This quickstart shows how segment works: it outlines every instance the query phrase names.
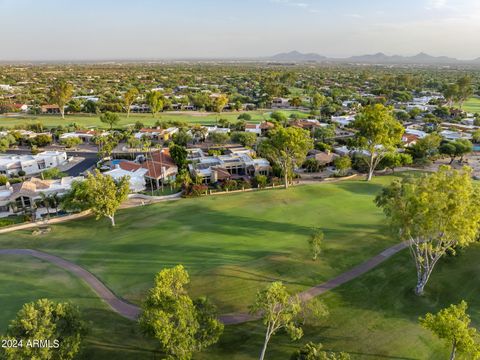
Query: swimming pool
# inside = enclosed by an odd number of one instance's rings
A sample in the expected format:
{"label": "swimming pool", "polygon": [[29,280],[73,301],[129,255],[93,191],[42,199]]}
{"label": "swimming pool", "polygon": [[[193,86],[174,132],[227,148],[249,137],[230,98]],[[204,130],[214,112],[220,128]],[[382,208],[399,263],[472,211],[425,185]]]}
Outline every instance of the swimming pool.
{"label": "swimming pool", "polygon": [[126,160],[120,160],[116,159],[118,160],[111,160],[111,165],[114,166],[118,165],[119,164],[124,161]]}

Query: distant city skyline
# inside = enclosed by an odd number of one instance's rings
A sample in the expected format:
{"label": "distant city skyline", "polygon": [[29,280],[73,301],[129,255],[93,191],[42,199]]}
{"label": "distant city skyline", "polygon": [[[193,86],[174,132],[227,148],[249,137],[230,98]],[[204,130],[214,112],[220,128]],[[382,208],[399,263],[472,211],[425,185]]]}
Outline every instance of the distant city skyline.
{"label": "distant city skyline", "polygon": [[124,0],[0,0],[0,61],[29,60],[102,60],[204,58],[246,58],[263,57],[294,50],[306,53],[312,52],[329,57],[344,57],[382,52],[391,55],[413,55],[423,52],[436,56],[447,56],[462,59],[480,58],[480,2],[472,0],[340,0],[333,1],[323,0],[178,0],[172,1],[138,0],[134,1]]}

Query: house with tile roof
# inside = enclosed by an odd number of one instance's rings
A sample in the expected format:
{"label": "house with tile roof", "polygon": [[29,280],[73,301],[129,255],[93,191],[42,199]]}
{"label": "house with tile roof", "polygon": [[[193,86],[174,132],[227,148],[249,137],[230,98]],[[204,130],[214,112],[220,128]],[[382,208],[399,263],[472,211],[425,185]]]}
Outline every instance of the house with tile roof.
{"label": "house with tile roof", "polygon": [[43,213],[42,204],[38,204],[38,201],[42,199],[42,194],[49,195],[55,194],[61,196],[70,190],[72,185],[76,181],[83,181],[84,177],[65,177],[61,179],[53,180],[44,180],[34,177],[29,180],[19,183],[10,185],[10,184],[0,187],[0,217],[4,217],[26,210],[34,210],[39,213]]}
{"label": "house with tile roof", "polygon": [[[116,169],[120,169],[124,171],[122,174],[130,176],[135,183],[132,188],[140,188],[141,184],[140,177],[143,176],[147,184],[158,189],[162,184],[166,184],[174,181],[178,172],[178,168],[171,157],[168,148],[159,150],[148,153],[146,158],[143,162],[127,161],[121,161],[116,165]],[[121,175],[118,171],[113,175]]]}

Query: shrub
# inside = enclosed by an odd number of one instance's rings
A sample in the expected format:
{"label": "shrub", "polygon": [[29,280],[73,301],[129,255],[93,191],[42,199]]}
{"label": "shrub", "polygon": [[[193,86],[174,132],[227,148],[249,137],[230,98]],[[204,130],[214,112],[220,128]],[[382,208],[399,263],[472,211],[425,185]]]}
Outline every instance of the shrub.
{"label": "shrub", "polygon": [[250,114],[246,113],[243,113],[239,115],[237,119],[240,120],[250,121],[252,120],[252,116]]}
{"label": "shrub", "polygon": [[0,219],[0,227],[4,227],[9,226],[15,224],[15,222],[11,220],[7,219]]}
{"label": "shrub", "polygon": [[222,187],[224,190],[229,191],[236,190],[237,188],[237,181],[229,179],[228,179],[223,182]]}
{"label": "shrub", "polygon": [[6,185],[6,184],[8,181],[8,179],[6,175],[0,175],[0,186],[2,186]]}
{"label": "shrub", "polygon": [[321,142],[317,142],[315,145],[315,149],[321,151],[330,151],[332,150],[332,146],[328,144]]}
{"label": "shrub", "polygon": [[318,160],[317,160],[314,158],[310,158],[306,159],[302,166],[307,172],[317,172],[321,169],[321,165]]}
{"label": "shrub", "polygon": [[191,186],[186,189],[185,194],[186,197],[198,197],[203,195],[207,193],[208,187],[207,185],[200,184],[196,184]]}
{"label": "shrub", "polygon": [[253,186],[259,188],[264,188],[267,186],[268,180],[267,176],[263,175],[256,175],[253,180]]}

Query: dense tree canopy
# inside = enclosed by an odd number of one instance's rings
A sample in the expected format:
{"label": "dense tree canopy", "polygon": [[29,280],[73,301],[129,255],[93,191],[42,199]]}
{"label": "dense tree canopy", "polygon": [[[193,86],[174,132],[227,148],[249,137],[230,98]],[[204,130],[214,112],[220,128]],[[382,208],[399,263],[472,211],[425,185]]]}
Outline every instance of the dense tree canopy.
{"label": "dense tree canopy", "polygon": [[480,195],[471,178],[471,171],[468,167],[461,170],[454,170],[449,167],[444,166],[436,173],[414,177],[406,177],[402,180],[397,180],[387,187],[383,191],[376,199],[376,203],[383,209],[389,220],[392,230],[403,240],[408,242],[415,264],[417,272],[417,283],[415,291],[418,295],[422,294],[433,270],[437,263],[447,251],[454,251],[457,246],[466,247],[477,239],[480,223]]}

